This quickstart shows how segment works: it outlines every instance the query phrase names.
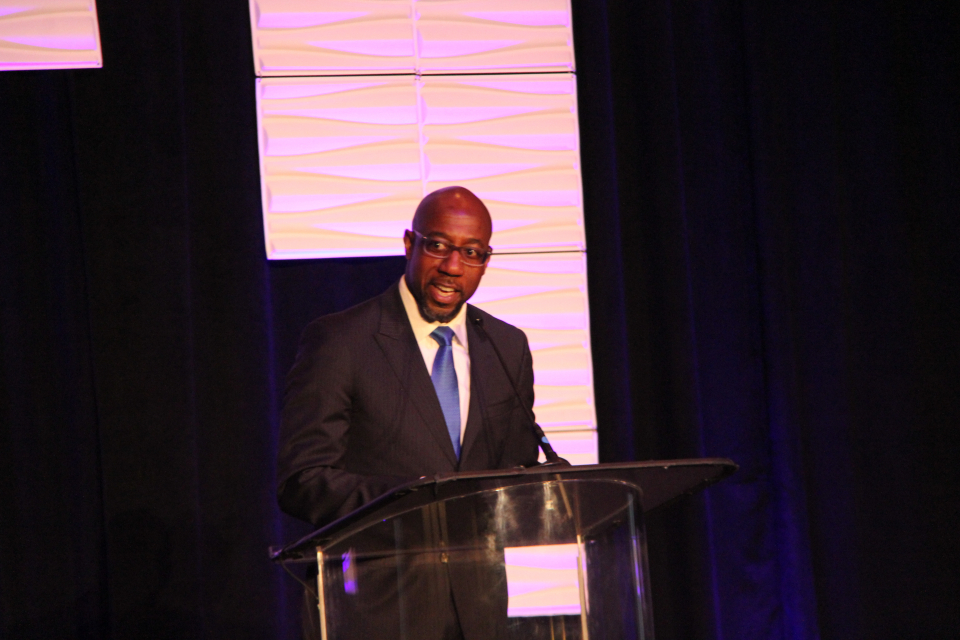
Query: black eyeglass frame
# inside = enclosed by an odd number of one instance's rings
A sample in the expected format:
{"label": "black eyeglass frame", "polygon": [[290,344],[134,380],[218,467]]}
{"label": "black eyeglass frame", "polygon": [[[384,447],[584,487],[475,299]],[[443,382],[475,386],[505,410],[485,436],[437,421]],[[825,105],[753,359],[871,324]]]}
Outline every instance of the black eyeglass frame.
{"label": "black eyeglass frame", "polygon": [[[424,254],[428,256],[440,259],[445,259],[451,255],[453,251],[459,252],[461,259],[465,265],[473,267],[481,267],[485,265],[493,253],[493,249],[489,247],[484,251],[480,251],[477,247],[469,246],[458,246],[444,240],[426,236],[415,230],[407,230],[414,235],[414,243],[421,240],[439,243],[449,248],[450,252],[445,255],[431,253],[427,248],[427,243],[423,241],[420,245]],[[470,262],[468,258],[464,253],[464,250],[470,250],[483,254],[483,258],[481,262],[477,263]]]}

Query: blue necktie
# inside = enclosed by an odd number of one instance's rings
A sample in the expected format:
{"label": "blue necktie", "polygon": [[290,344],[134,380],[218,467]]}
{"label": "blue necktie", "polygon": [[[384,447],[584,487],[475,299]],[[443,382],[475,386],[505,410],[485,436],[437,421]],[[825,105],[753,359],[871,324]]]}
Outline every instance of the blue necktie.
{"label": "blue necktie", "polygon": [[453,330],[447,326],[440,326],[429,335],[440,344],[433,365],[431,378],[437,394],[456,456],[459,460],[460,450],[460,406],[457,375],[454,366],[452,347]]}

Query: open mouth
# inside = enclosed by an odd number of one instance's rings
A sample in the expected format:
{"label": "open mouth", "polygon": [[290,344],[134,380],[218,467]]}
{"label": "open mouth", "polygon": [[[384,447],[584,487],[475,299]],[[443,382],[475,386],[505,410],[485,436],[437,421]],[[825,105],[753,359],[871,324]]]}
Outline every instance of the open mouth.
{"label": "open mouth", "polygon": [[432,298],[439,304],[443,305],[454,304],[459,301],[461,294],[460,290],[456,287],[441,283],[433,282],[430,286],[432,293]]}

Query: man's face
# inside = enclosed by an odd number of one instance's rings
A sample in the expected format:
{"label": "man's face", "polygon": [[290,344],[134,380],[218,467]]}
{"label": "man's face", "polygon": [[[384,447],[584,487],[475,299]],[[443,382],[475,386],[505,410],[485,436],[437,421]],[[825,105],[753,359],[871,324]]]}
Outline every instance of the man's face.
{"label": "man's face", "polygon": [[404,236],[405,252],[407,260],[405,275],[407,285],[417,302],[422,316],[429,322],[448,322],[455,317],[463,305],[475,292],[485,271],[486,266],[473,266],[465,264],[459,251],[453,251],[445,258],[437,258],[424,253],[422,245],[426,238],[442,241],[460,247],[474,247],[481,251],[487,251],[491,232],[489,216],[480,204],[463,198],[448,198],[440,197],[425,215],[415,221],[415,230],[420,233],[421,237],[408,230]]}

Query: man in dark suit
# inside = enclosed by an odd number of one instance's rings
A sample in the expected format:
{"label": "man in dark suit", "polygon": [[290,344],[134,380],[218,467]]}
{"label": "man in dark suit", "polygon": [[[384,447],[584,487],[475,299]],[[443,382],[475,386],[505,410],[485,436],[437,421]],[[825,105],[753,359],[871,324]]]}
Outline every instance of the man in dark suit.
{"label": "man in dark suit", "polygon": [[[420,204],[404,240],[407,263],[404,276],[386,292],[349,310],[316,319],[304,331],[295,365],[289,373],[283,409],[278,460],[278,501],[283,511],[320,528],[406,481],[443,472],[509,468],[536,463],[537,445],[526,414],[533,404],[533,376],[531,355],[524,332],[465,303],[478,288],[490,254],[491,221],[487,209],[473,193],[459,186],[430,193]],[[441,621],[434,638],[474,637],[472,626],[457,618],[456,609],[464,609],[464,603],[451,594],[451,620]],[[490,341],[495,342],[527,408],[522,407]]]}

